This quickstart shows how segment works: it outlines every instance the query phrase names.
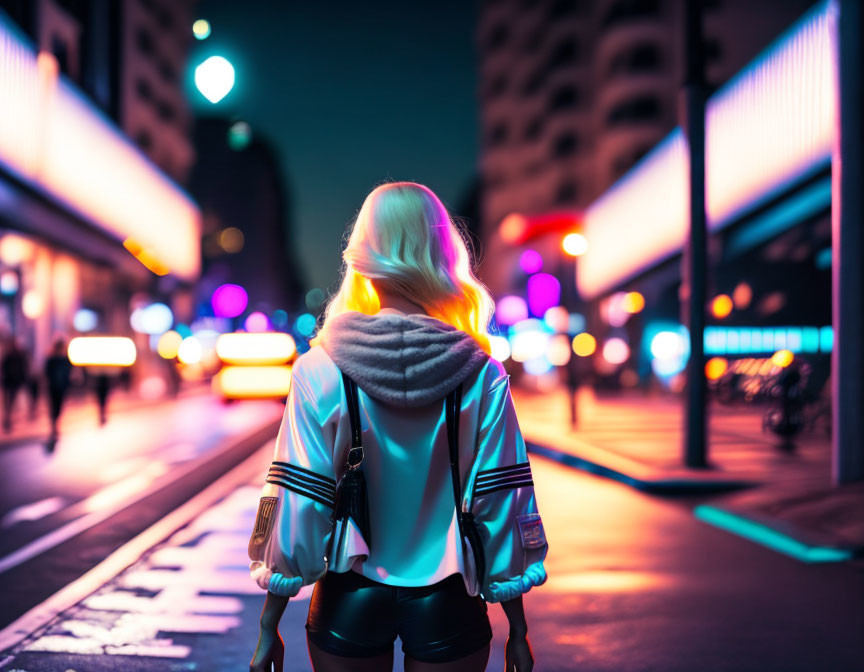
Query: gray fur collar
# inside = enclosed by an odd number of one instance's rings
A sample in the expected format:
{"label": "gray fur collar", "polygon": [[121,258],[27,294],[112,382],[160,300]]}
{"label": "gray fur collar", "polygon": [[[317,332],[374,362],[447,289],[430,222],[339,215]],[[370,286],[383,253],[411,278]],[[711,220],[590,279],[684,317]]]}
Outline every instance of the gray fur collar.
{"label": "gray fur collar", "polygon": [[346,312],[334,318],[324,335],[321,345],[337,366],[355,381],[362,390],[375,399],[401,407],[416,407],[439,401],[488,361],[488,356],[469,335],[439,320],[426,315],[383,312],[372,316],[356,312]]}

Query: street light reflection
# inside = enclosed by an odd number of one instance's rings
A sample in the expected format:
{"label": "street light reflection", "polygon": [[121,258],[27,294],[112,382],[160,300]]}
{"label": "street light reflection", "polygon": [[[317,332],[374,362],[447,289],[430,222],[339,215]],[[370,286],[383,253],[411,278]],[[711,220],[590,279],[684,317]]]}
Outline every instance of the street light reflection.
{"label": "street light reflection", "polygon": [[543,591],[548,590],[560,593],[612,593],[637,592],[666,586],[670,582],[668,577],[657,573],[607,570],[599,570],[566,574],[550,574]]}

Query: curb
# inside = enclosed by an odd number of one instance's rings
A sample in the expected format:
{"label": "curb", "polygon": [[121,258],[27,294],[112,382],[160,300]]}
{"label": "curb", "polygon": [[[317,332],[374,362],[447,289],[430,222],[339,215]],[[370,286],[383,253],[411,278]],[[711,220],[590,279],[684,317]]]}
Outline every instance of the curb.
{"label": "curb", "polygon": [[844,562],[864,554],[864,548],[834,543],[833,540],[820,538],[774,518],[734,510],[719,506],[704,504],[696,507],[693,511],[695,517],[708,524],[808,564]]}
{"label": "curb", "polygon": [[[697,474],[674,477],[647,474],[638,476],[605,463],[598,459],[591,459],[553,448],[526,441],[526,446],[529,452],[558,462],[569,467],[574,468],[599,476],[611,479],[650,494],[670,495],[702,494],[733,491],[758,485],[757,481],[743,479],[716,477],[709,471],[709,477],[700,478]],[[650,471],[645,466],[644,471]]]}

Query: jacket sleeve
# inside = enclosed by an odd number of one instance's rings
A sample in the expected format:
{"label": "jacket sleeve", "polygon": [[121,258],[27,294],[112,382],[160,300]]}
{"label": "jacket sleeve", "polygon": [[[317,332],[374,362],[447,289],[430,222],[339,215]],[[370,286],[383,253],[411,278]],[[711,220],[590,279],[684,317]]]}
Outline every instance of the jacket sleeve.
{"label": "jacket sleeve", "polygon": [[481,593],[486,601],[497,602],[510,600],[545,582],[546,574],[543,562],[548,548],[535,497],[530,465],[510,393],[509,376],[502,372],[492,383],[482,406],[478,432],[477,456],[471,471],[468,486],[471,490],[472,510],[484,546],[486,577],[480,577]]}
{"label": "jacket sleeve", "polygon": [[331,528],[331,518],[335,489],[331,441],[326,440],[316,412],[315,398],[307,382],[297,375],[295,370],[281,426],[277,437],[274,457],[262,492],[255,524],[249,543],[250,570],[253,578],[261,588],[278,595],[292,597],[298,593],[301,587],[315,582],[326,571],[325,550]]}

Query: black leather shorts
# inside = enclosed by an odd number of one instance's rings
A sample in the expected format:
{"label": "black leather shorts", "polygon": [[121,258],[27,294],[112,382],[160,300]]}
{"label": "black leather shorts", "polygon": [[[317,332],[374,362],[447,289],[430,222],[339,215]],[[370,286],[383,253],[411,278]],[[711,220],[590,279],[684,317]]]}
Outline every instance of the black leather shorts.
{"label": "black leather shorts", "polygon": [[492,637],[486,603],[478,596],[472,597],[467,594],[461,575],[455,574],[434,585],[421,587],[397,587],[376,582],[352,571],[344,573],[328,573],[315,584],[306,625],[308,639],[323,651],[339,656],[352,657],[371,657],[392,651],[395,638],[400,636],[404,653],[415,660],[431,663],[442,663],[459,659],[477,651],[489,643]]}

